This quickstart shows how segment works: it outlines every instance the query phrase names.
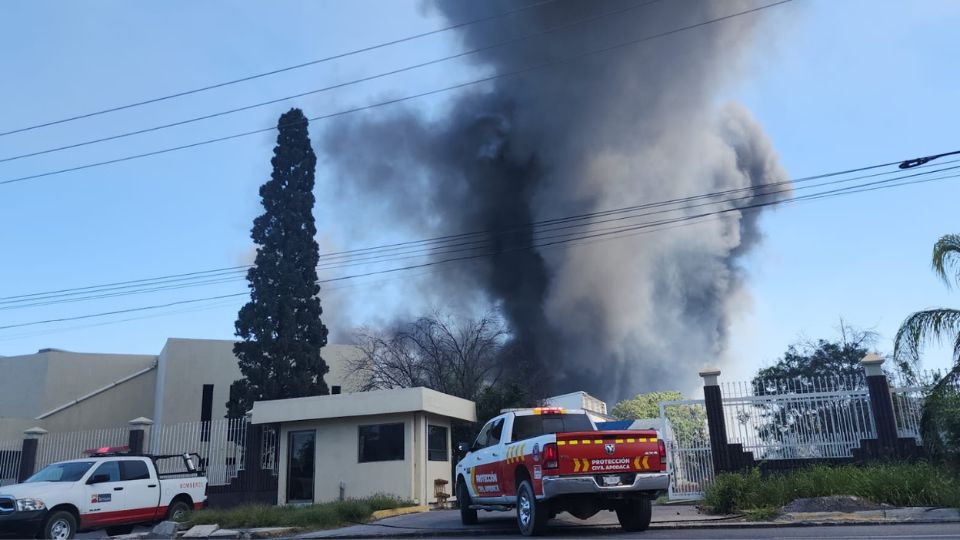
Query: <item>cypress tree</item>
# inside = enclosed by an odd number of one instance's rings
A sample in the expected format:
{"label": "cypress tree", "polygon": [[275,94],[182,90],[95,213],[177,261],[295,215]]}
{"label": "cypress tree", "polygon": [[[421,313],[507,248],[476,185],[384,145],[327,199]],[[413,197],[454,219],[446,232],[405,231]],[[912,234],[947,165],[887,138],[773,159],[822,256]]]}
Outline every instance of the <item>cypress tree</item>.
{"label": "cypress tree", "polygon": [[322,309],[318,295],[317,272],[319,254],[313,210],[315,199],[313,194],[316,159],[308,134],[308,121],[300,109],[292,109],[279,118],[277,140],[272,161],[272,178],[259,188],[264,213],[254,220],[251,236],[258,247],[254,266],[247,273],[250,301],[240,309],[235,325],[238,340],[232,348],[244,378],[232,383],[227,407],[229,417],[239,417],[249,411],[255,401],[328,394],[323,377],[329,370],[321,355],[321,348],[327,344],[328,330],[321,321]]}

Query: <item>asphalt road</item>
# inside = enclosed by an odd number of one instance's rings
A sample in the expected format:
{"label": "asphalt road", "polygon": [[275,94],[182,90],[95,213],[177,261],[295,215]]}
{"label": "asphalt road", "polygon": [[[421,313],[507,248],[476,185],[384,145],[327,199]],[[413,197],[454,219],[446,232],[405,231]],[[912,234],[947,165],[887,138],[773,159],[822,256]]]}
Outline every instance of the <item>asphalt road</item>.
{"label": "asphalt road", "polygon": [[[601,538],[656,540],[662,539],[679,540],[694,540],[717,539],[729,540],[752,539],[800,539],[804,540],[825,539],[920,539],[941,540],[960,539],[960,525],[956,523],[943,524],[914,524],[858,526],[831,526],[772,528],[716,528],[661,530],[653,530],[640,533],[626,533],[596,530],[592,531],[585,529],[551,529],[543,538]],[[526,539],[520,534],[508,535],[482,536],[475,537],[482,539]],[[460,540],[468,537],[462,536],[451,536]]]}

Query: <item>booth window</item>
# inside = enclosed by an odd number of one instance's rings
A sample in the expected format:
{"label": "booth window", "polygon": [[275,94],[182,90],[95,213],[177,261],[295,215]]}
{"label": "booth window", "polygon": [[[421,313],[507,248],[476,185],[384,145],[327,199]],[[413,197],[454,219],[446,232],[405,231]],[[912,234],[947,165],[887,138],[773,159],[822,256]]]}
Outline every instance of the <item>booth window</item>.
{"label": "booth window", "polygon": [[428,425],[428,460],[433,461],[449,461],[448,454],[448,445],[447,428],[442,426]]}
{"label": "booth window", "polygon": [[388,424],[365,425],[359,426],[359,463],[404,460],[404,423],[392,423]]}

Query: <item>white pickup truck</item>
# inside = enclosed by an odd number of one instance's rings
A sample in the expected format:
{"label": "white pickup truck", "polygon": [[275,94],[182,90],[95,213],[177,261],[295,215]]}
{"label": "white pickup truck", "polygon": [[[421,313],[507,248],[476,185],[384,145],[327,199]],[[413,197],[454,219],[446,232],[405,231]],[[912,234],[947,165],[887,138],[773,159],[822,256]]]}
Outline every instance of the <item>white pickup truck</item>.
{"label": "white pickup truck", "polygon": [[565,511],[581,519],[586,519],[603,510],[615,511],[622,527],[629,532],[644,531],[651,521],[652,501],[669,487],[665,444],[655,430],[598,430],[585,412],[554,407],[506,410],[485,425],[472,445],[458,444],[458,450],[463,456],[456,467],[456,496],[463,524],[477,524],[477,510],[515,510],[520,531],[525,537],[544,533],[547,520]]}
{"label": "white pickup truck", "polygon": [[[194,509],[202,508],[206,500],[207,481],[197,470],[191,455],[149,456],[134,456],[105,452],[95,454],[89,458],[54,463],[42,469],[22,483],[0,487],[0,536],[65,540],[73,538],[78,532],[105,528],[110,535],[128,533],[137,525],[168,519],[178,520]],[[183,459],[185,470],[176,473],[158,474],[157,459]]]}

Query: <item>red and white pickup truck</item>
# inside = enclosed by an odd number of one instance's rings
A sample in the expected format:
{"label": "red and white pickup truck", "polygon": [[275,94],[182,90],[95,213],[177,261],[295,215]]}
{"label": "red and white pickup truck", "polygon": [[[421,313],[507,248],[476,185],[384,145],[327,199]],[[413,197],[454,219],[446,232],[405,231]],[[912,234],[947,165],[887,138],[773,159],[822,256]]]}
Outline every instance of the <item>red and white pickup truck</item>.
{"label": "red and white pickup truck", "polygon": [[[196,468],[191,455],[149,456],[131,456],[109,452],[95,452],[91,457],[54,463],[42,469],[22,483],[0,487],[0,536],[70,540],[79,531],[105,528],[110,535],[129,533],[135,525],[170,519],[179,520],[192,510],[202,508],[206,500],[207,481]],[[173,473],[159,473],[155,462],[161,459],[182,459],[186,470]]]}
{"label": "red and white pickup truck", "polygon": [[628,531],[644,531],[650,523],[652,500],[669,487],[664,444],[655,430],[623,430],[599,431],[584,411],[545,407],[507,411],[489,421],[482,429],[471,447],[462,442],[457,448],[465,455],[456,466],[456,494],[463,524],[477,524],[477,510],[516,510],[518,526],[524,536],[536,535],[545,531],[547,520],[564,511],[585,520],[602,510],[616,511],[621,526]]}

